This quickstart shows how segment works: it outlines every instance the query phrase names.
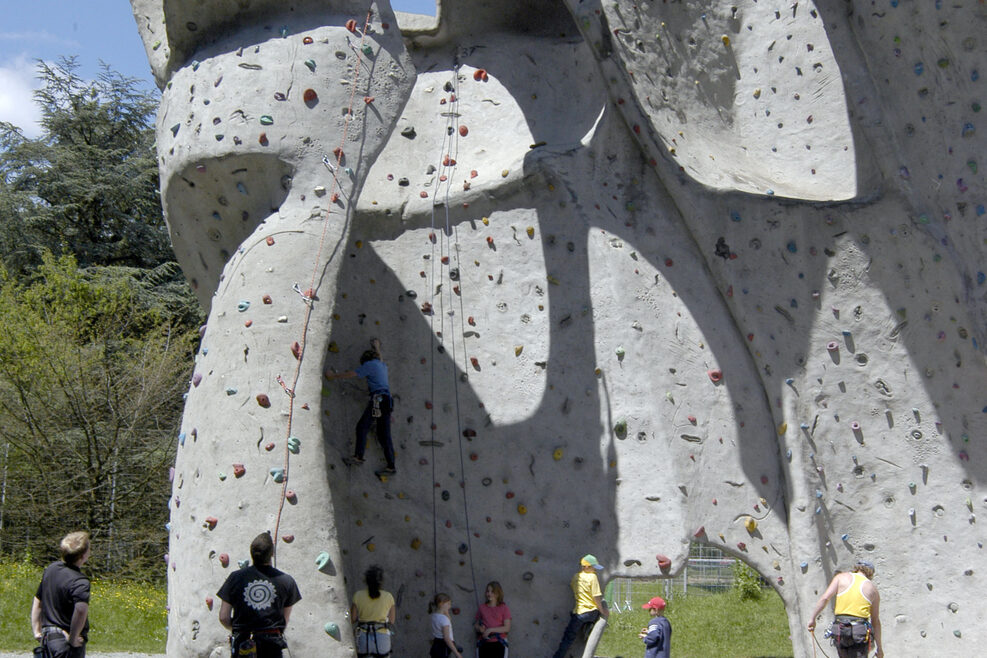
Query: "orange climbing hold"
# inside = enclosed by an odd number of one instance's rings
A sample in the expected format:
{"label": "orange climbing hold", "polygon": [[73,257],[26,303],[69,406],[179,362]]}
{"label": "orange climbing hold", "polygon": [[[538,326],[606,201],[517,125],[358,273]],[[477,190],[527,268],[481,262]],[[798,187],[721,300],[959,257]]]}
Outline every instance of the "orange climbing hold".
{"label": "orange climbing hold", "polygon": [[365,96],[363,100],[364,100],[364,103],[368,105],[374,102],[375,98],[374,96]]}
{"label": "orange climbing hold", "polygon": [[477,69],[472,76],[475,81],[484,81],[484,82],[488,81],[488,75],[485,69]]}
{"label": "orange climbing hold", "polygon": [[271,404],[270,400],[267,394],[261,393],[256,395],[256,400],[259,405],[264,408],[270,408]]}
{"label": "orange climbing hold", "polygon": [[470,357],[470,361],[473,367],[478,370],[480,369],[479,361],[478,361],[477,357]]}
{"label": "orange climbing hold", "polygon": [[354,33],[358,32],[357,31],[357,22],[353,19],[349,19],[345,25],[346,29]]}
{"label": "orange climbing hold", "polygon": [[268,305],[272,304],[274,302],[273,301],[270,295],[265,294],[262,298],[262,300],[263,304]]}
{"label": "orange climbing hold", "polygon": [[275,240],[274,240],[273,236],[267,236],[266,240],[265,241],[268,246],[271,246],[275,244]]}
{"label": "orange climbing hold", "polygon": [[303,44],[307,45],[311,45],[313,42],[313,38],[310,36],[305,36],[303,39]]}
{"label": "orange climbing hold", "polygon": [[308,88],[303,91],[303,99],[305,103],[309,104],[313,103],[318,99],[318,95],[314,89]]}

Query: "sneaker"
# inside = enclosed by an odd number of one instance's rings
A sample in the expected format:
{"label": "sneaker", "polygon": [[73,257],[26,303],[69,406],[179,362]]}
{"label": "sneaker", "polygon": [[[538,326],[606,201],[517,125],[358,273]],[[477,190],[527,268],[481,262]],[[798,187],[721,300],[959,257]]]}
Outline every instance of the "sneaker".
{"label": "sneaker", "polygon": [[347,466],[360,465],[364,463],[365,459],[359,457],[353,456],[351,457],[347,457],[342,460]]}
{"label": "sneaker", "polygon": [[374,473],[379,477],[387,475],[392,475],[396,474],[396,468],[388,466],[378,470]]}

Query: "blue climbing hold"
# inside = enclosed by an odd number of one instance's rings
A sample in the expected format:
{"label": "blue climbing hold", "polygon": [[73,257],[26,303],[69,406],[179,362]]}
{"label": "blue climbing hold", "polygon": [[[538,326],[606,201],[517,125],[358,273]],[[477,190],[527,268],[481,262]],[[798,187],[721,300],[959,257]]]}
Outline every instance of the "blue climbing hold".
{"label": "blue climbing hold", "polygon": [[965,138],[972,137],[976,132],[975,126],[971,123],[966,123],[963,127],[961,132],[961,136]]}
{"label": "blue climbing hold", "polygon": [[796,253],[797,251],[797,247],[796,242],[793,240],[787,243],[786,247],[788,251],[792,253]]}
{"label": "blue climbing hold", "polygon": [[740,214],[736,211],[731,211],[730,214],[731,220],[735,222],[740,222],[742,218]]}
{"label": "blue climbing hold", "polygon": [[914,65],[914,71],[917,76],[921,75],[924,71],[924,64],[921,62],[919,62]]}
{"label": "blue climbing hold", "polygon": [[250,302],[246,300],[242,300],[238,302],[237,308],[239,312],[244,312],[250,308]]}
{"label": "blue climbing hold", "polygon": [[245,186],[242,182],[237,182],[236,186],[238,191],[243,195],[247,195],[247,190]]}
{"label": "blue climbing hold", "polygon": [[987,279],[987,274],[981,271],[980,270],[977,274],[977,280],[978,284],[983,285]]}
{"label": "blue climbing hold", "polygon": [[181,432],[178,436],[178,438],[180,446],[185,446],[186,434],[185,432]]}
{"label": "blue climbing hold", "polygon": [[277,467],[272,467],[269,472],[273,480],[277,483],[283,483],[285,479],[284,469]]}

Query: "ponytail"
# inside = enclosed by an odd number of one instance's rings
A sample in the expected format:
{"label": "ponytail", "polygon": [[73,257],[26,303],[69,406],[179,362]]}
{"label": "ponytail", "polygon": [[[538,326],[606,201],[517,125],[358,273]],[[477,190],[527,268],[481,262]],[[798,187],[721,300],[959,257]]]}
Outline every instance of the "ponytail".
{"label": "ponytail", "polygon": [[444,603],[451,601],[451,597],[444,593],[437,593],[434,598],[429,604],[428,610],[430,614],[437,612]]}
{"label": "ponytail", "polygon": [[381,567],[374,565],[367,569],[364,575],[366,584],[367,584],[368,594],[371,599],[376,599],[380,597],[381,591],[380,587],[383,579],[383,573]]}

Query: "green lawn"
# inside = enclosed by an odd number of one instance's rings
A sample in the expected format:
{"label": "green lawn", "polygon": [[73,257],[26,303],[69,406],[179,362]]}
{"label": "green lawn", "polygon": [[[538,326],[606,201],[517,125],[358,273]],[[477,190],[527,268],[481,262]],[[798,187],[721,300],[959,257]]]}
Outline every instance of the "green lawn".
{"label": "green lawn", "polygon": [[[163,653],[165,648],[167,615],[167,595],[163,587],[140,583],[118,583],[103,580],[92,582],[89,642],[89,651],[123,651]],[[30,613],[32,601],[41,577],[41,569],[21,563],[0,563],[0,650],[11,651],[29,650],[35,645],[30,626]]]}
{"label": "green lawn", "polygon": [[[711,594],[676,595],[668,604],[665,613],[672,627],[671,655],[677,658],[740,658],[763,657],[779,658],[793,656],[787,619],[782,600],[773,590],[767,589],[760,600],[741,600],[735,592]],[[641,595],[641,600],[632,600],[633,612],[613,613],[595,655],[607,658],[638,658],[644,654],[643,642],[637,637],[639,631],[647,625],[649,613],[639,608],[650,597]]]}

